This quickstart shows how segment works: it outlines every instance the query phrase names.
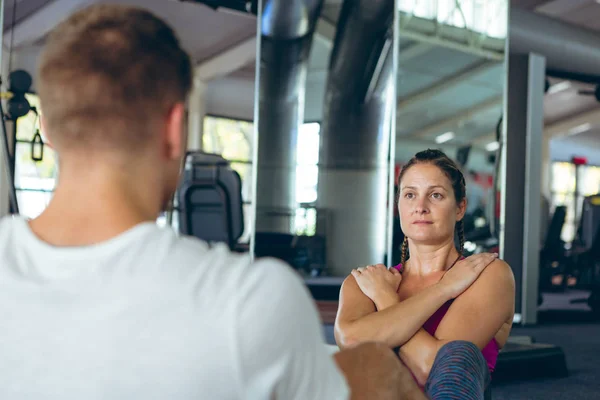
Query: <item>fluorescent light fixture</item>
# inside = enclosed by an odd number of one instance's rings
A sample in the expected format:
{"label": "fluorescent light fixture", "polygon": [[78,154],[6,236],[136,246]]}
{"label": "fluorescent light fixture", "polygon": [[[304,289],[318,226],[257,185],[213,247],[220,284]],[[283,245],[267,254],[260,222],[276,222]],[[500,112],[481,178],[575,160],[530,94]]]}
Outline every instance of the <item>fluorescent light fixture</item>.
{"label": "fluorescent light fixture", "polygon": [[499,142],[495,141],[488,143],[485,147],[487,151],[491,151],[490,152],[498,150],[500,146]]}
{"label": "fluorescent light fixture", "polygon": [[445,143],[455,138],[455,133],[453,132],[447,132],[437,136],[435,140],[437,144],[440,144]]}
{"label": "fluorescent light fixture", "polygon": [[591,124],[589,123],[584,123],[569,130],[568,133],[570,135],[576,135],[587,131],[591,128]]}
{"label": "fluorescent light fixture", "polygon": [[548,91],[549,94],[554,94],[568,89],[572,86],[570,82],[568,81],[563,81],[551,86],[550,87]]}

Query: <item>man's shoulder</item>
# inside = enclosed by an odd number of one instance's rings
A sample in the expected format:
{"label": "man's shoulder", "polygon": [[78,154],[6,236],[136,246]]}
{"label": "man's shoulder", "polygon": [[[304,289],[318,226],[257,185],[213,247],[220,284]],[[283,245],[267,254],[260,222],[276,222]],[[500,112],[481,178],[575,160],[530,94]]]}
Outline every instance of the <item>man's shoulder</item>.
{"label": "man's shoulder", "polygon": [[209,243],[190,236],[179,236],[172,231],[158,228],[155,232],[156,246],[151,247],[156,248],[162,247],[163,256],[166,262],[162,263],[167,272],[174,270],[194,275],[193,279],[200,279],[223,288],[235,285],[238,290],[244,287],[248,290],[256,289],[263,293],[276,291],[300,284],[300,278],[291,267],[278,259],[268,258],[253,260],[249,253],[239,253],[231,251],[227,245],[220,243]]}
{"label": "man's shoulder", "polygon": [[250,263],[250,258],[248,254],[236,253],[230,250],[229,247],[221,243],[210,243],[191,236],[179,235],[173,229],[156,227],[148,238],[152,242],[140,245],[150,249],[153,254],[149,256],[164,260],[165,267],[169,269],[186,268],[195,270],[202,269],[209,271],[218,271],[224,273],[233,269],[245,269]]}
{"label": "man's shoulder", "polygon": [[26,221],[23,216],[10,215],[6,215],[0,218],[0,233],[2,233],[6,231],[15,229],[18,225],[22,224]]}

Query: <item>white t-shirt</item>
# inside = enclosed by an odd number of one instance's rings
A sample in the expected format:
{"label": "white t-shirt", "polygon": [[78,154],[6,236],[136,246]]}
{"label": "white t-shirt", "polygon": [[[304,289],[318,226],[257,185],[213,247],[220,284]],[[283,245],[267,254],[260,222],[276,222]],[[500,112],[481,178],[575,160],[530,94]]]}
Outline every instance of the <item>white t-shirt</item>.
{"label": "white t-shirt", "polygon": [[350,395],[345,379],[325,349],[323,333],[314,304],[299,277],[288,267],[274,260],[264,260],[251,264],[247,256],[233,254],[223,246],[210,247],[197,239],[177,237],[174,232],[151,223],[141,224],[111,240],[94,246],[63,248],[52,247],[34,236],[25,219],[6,217],[0,221],[0,399],[87,399],[167,399],[171,400],[206,399],[346,399]]}

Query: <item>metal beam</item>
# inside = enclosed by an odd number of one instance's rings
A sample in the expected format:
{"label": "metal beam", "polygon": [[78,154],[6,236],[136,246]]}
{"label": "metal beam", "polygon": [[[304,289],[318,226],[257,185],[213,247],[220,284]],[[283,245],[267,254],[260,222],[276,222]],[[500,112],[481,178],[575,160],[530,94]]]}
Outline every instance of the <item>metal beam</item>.
{"label": "metal beam", "polygon": [[504,60],[505,39],[488,37],[484,38],[480,41],[472,41],[473,32],[467,29],[446,24],[435,20],[418,17],[413,15],[400,12],[399,18],[399,22],[400,39],[406,38],[412,40],[420,42],[429,43],[436,46],[453,49],[464,53],[468,53],[491,60]]}
{"label": "metal beam", "polygon": [[243,67],[252,63],[256,57],[256,36],[253,36],[227,49],[215,56],[198,64],[195,69],[195,76],[199,79],[205,82],[216,79],[220,77],[226,76]]}
{"label": "metal beam", "polygon": [[496,96],[474,106],[451,117],[434,123],[414,132],[410,133],[407,137],[424,137],[432,134],[441,133],[441,131],[445,129],[454,128],[457,123],[463,120],[467,120],[479,113],[502,104],[503,96]]}
{"label": "metal beam", "polygon": [[[589,124],[591,129],[592,127],[600,125],[600,109],[593,109],[561,120],[550,124],[546,124],[544,128],[544,135],[545,139],[550,140],[556,138],[571,136],[574,136],[578,133],[573,133],[574,129]],[[496,140],[496,132],[489,132],[474,139],[472,143],[477,146],[481,146]]]}
{"label": "metal beam", "polygon": [[400,30],[400,34],[401,38],[405,38],[419,42],[426,43],[432,45],[459,51],[460,52],[471,54],[487,59],[500,61],[504,58],[503,54],[481,48],[474,47],[470,45],[438,36],[425,34],[406,28]]}
{"label": "metal beam", "polygon": [[[428,46],[430,48],[436,46],[452,49],[471,54],[490,60],[502,61],[504,58],[503,54],[496,51],[486,49],[482,47],[474,47],[458,40],[453,40],[452,38],[426,34],[412,26],[404,25],[399,27],[400,39],[407,39],[415,41],[424,46],[423,47],[412,49],[423,51]],[[330,48],[335,38],[336,26],[327,20],[320,18],[316,26],[315,37]],[[415,20],[421,20],[421,19],[413,16],[411,23],[413,25]],[[402,57],[412,58],[411,53],[408,53]],[[427,23],[432,21],[422,20],[421,23]],[[460,31],[461,28],[450,27]],[[399,58],[399,62],[402,63],[402,58]]]}
{"label": "metal beam", "polygon": [[[398,101],[397,105],[399,108],[408,106],[412,104],[428,100],[434,97],[443,91],[460,84],[476,75],[481,73],[498,64],[494,62],[484,61],[482,62],[478,62],[471,65],[455,74],[436,83],[424,89],[417,92],[417,94],[407,97]],[[399,62],[403,62],[401,58]]]}
{"label": "metal beam", "polygon": [[600,109],[597,108],[556,122],[550,125],[547,125],[544,130],[544,135],[551,139],[569,136],[578,134],[573,132],[574,129],[589,124],[591,129],[591,127],[600,125]]}
{"label": "metal beam", "polygon": [[426,43],[416,43],[400,51],[399,54],[398,60],[400,64],[407,61],[417,57],[430,51],[434,47],[430,44]]}

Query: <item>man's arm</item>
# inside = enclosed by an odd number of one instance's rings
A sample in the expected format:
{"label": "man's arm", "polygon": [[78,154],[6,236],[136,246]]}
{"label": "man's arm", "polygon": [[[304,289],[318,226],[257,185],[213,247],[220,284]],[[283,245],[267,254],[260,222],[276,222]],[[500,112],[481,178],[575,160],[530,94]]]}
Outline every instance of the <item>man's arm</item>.
{"label": "man's arm", "polygon": [[364,399],[375,400],[427,400],[427,398],[416,383],[408,368],[401,363],[397,356],[385,345],[369,342],[339,352],[334,355],[335,360],[344,373],[352,388],[352,400]]}
{"label": "man's arm", "polygon": [[406,343],[401,347],[400,352],[401,359],[411,370],[419,382],[425,384],[437,353],[442,346],[451,341],[458,340],[465,340],[473,343],[482,349],[493,339],[504,323],[512,319],[514,312],[514,300],[515,296],[514,277],[510,268],[504,261],[496,260],[484,271],[476,282],[453,302],[433,336],[421,329]]}
{"label": "man's arm", "polygon": [[257,262],[249,267],[241,278],[237,299],[237,317],[234,333],[237,345],[236,353],[240,354],[238,371],[242,390],[241,397],[284,400],[323,399],[349,399],[349,388],[345,378],[331,356],[326,352],[324,335],[315,304],[311,299],[305,286],[291,268],[276,260],[266,259]]}
{"label": "man's arm", "polygon": [[266,398],[278,400],[322,400],[341,399],[356,400],[360,399],[381,400],[426,400],[409,371],[389,348],[380,344],[366,343],[348,350],[341,351],[332,356],[326,351],[324,337],[316,308],[305,286],[291,269],[282,263],[272,260],[263,260],[250,267],[239,285],[238,317],[234,331],[237,344],[235,350],[240,356],[237,370],[241,388],[240,398]]}

